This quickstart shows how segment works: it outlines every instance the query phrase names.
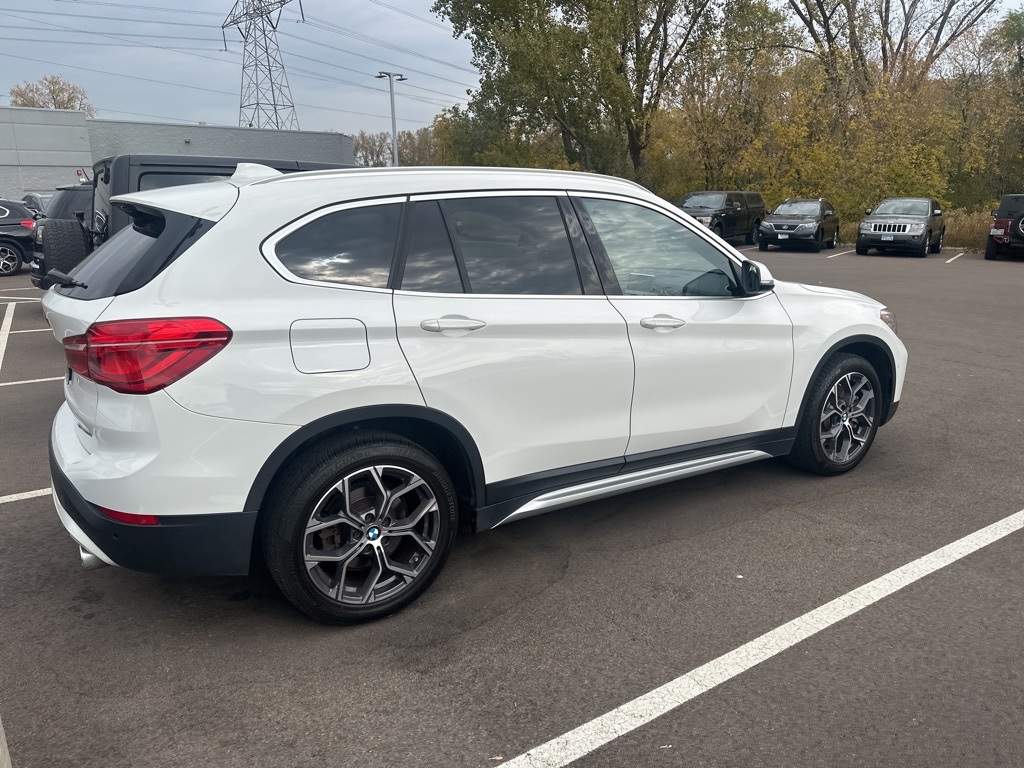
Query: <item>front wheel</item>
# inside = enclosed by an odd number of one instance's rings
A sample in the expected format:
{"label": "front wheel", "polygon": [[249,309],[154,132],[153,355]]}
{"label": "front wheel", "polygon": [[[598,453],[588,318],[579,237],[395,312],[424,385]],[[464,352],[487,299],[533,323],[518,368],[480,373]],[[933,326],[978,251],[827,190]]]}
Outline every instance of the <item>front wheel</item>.
{"label": "front wheel", "polygon": [[823,232],[819,229],[816,233],[813,241],[810,247],[811,252],[816,253],[820,252],[822,250],[823,242]]}
{"label": "front wheel", "polygon": [[267,515],[261,544],[268,569],[285,596],[301,611],[327,624],[344,624],[376,619],[400,610],[423,593],[440,572],[452,548],[457,530],[457,504],[452,482],[436,459],[417,445],[387,432],[365,432],[315,446],[297,459],[274,488],[265,511]]}
{"label": "front wheel", "polygon": [[856,466],[868,452],[876,434],[881,414],[882,394],[877,374],[870,362],[860,356],[838,352],[826,362],[812,384],[793,448],[788,458],[790,463],[802,469],[821,475],[833,475],[845,472]]}
{"label": "front wheel", "polygon": [[940,232],[938,240],[930,246],[930,253],[936,254],[941,252],[943,246],[944,240],[944,227]]}
{"label": "front wheel", "polygon": [[758,247],[759,251],[764,252],[768,250],[768,241],[764,239],[759,238],[758,243]]}
{"label": "front wheel", "polygon": [[752,245],[758,241],[758,237],[760,221],[755,219],[750,230],[746,235],[745,242],[746,245]]}
{"label": "front wheel", "polygon": [[919,247],[918,247],[912,252],[914,256],[921,258],[926,258],[930,246],[931,236],[931,232],[928,231]]}
{"label": "front wheel", "polygon": [[838,225],[832,235],[831,239],[827,242],[826,247],[830,249],[834,249],[838,244],[839,230]]}

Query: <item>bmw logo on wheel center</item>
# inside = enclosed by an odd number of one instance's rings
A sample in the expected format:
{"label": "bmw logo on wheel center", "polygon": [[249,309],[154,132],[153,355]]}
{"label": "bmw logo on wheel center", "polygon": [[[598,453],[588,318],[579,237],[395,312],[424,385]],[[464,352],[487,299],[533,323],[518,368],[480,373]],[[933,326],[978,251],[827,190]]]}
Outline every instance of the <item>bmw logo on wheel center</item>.
{"label": "bmw logo on wheel center", "polygon": [[374,541],[379,538],[381,533],[380,529],[376,526],[372,526],[367,529],[367,537],[370,541]]}

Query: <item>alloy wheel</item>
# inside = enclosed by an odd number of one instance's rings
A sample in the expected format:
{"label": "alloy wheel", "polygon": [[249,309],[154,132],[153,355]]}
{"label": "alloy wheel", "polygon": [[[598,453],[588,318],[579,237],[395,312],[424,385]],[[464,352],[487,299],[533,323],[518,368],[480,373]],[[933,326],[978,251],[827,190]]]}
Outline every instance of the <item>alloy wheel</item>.
{"label": "alloy wheel", "polygon": [[18,253],[13,250],[10,246],[0,245],[0,275],[6,275],[11,274],[17,270],[21,264],[21,259]]}
{"label": "alloy wheel", "polygon": [[852,372],[841,377],[833,386],[825,400],[821,412],[819,437],[823,452],[829,460],[838,464],[844,464],[857,458],[864,449],[872,433],[875,418],[876,402],[874,389],[868,377],[862,373]]}
{"label": "alloy wheel", "polygon": [[441,514],[436,497],[424,479],[409,469],[388,465],[378,465],[360,469],[346,476],[327,491],[316,505],[306,524],[301,553],[308,576],[316,588],[333,600],[348,605],[369,606],[395,597],[409,588],[426,569],[438,543],[441,529]]}

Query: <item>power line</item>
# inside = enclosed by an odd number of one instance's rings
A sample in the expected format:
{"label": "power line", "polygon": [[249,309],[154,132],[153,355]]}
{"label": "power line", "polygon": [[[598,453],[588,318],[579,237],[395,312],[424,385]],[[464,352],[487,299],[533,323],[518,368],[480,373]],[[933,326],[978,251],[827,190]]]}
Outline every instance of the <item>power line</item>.
{"label": "power line", "polygon": [[409,17],[430,25],[437,27],[448,32],[453,32],[452,28],[438,21],[418,15],[404,9],[391,5],[380,0],[370,0],[375,4],[383,6]]}
{"label": "power line", "polygon": [[205,15],[221,17],[223,14],[217,12],[178,8],[166,7],[155,7],[136,4],[132,4],[112,2],[104,2],[100,0],[58,0],[56,1],[70,3],[74,5],[90,5],[133,9],[147,11],[152,11],[175,12],[196,15]]}
{"label": "power line", "polygon": [[[0,8],[0,12],[7,13],[22,13],[47,16],[58,15],[65,18],[99,19],[109,23],[112,19],[108,16],[83,14],[71,14],[65,13],[55,14],[49,11],[42,11],[19,8]],[[149,19],[140,19],[118,18],[117,21],[122,22],[154,24],[193,27],[215,29],[221,29],[218,25],[201,24],[188,22],[156,21]]]}

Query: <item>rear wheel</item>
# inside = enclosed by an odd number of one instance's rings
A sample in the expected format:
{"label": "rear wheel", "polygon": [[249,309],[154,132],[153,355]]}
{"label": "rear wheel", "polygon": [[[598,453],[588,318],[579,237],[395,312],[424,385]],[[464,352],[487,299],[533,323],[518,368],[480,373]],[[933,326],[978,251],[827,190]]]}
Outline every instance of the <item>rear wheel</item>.
{"label": "rear wheel", "polygon": [[5,276],[12,275],[20,271],[24,262],[24,254],[21,248],[18,244],[7,241],[0,241],[0,277]]}
{"label": "rear wheel", "polygon": [[985,257],[986,260],[997,260],[999,255],[1000,250],[998,244],[990,237],[986,240]]}
{"label": "rear wheel", "polygon": [[53,220],[46,223],[43,233],[43,255],[47,271],[55,269],[67,274],[85,259],[89,252],[89,236],[77,220]]}
{"label": "rear wheel", "polygon": [[746,245],[753,245],[756,241],[757,243],[760,221],[755,219],[750,230],[746,235],[745,242]]}
{"label": "rear wheel", "polygon": [[268,503],[262,545],[268,569],[286,597],[303,612],[327,624],[344,624],[379,618],[399,610],[417,598],[439,574],[453,546],[457,527],[457,503],[452,483],[442,466],[420,447],[396,435],[383,432],[366,432],[318,445],[297,459],[274,489]]}
{"label": "rear wheel", "polygon": [[820,475],[833,475],[845,472],[856,466],[868,452],[875,436],[881,413],[881,389],[876,371],[867,359],[847,353],[837,353],[826,362],[812,384],[793,449],[787,460],[795,466]]}

